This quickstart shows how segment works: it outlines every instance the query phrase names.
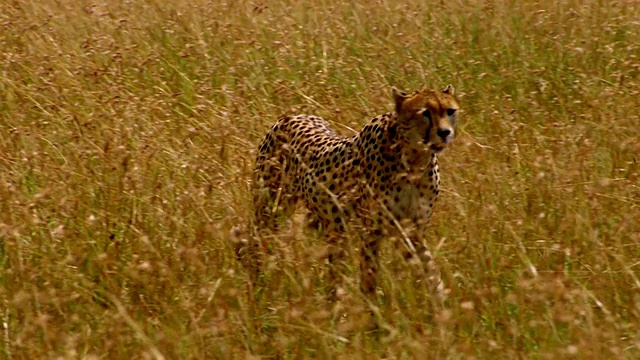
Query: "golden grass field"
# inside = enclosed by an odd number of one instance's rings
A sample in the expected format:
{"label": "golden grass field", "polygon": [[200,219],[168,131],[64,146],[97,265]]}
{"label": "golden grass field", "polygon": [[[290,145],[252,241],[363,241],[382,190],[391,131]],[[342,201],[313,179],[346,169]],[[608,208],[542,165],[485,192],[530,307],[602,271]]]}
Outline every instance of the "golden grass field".
{"label": "golden grass field", "polygon": [[[0,358],[130,359],[293,358],[429,358],[640,359],[640,2],[636,1],[424,1],[158,1],[6,0],[0,6]],[[344,299],[334,304],[325,301],[325,242],[303,227],[300,215],[274,239],[261,287],[252,288],[230,245],[230,228],[249,224],[252,214],[250,187],[253,160],[261,139],[279,115],[305,112],[323,116],[347,136],[374,116],[391,110],[390,86],[410,91],[421,87],[442,88],[449,82],[456,87],[462,110],[455,143],[440,157],[443,193],[435,209],[427,238],[450,293],[445,308],[433,312],[425,289],[414,284],[415,273],[386,242],[383,253],[378,302],[370,305],[359,292],[357,257],[347,264]],[[372,308],[380,328],[371,332],[365,322]]]}

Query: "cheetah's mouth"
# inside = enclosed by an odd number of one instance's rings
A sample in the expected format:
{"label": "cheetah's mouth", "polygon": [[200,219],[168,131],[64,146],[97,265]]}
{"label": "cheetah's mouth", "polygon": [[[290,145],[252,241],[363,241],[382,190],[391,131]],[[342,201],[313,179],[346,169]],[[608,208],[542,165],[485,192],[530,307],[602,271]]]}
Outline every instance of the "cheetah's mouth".
{"label": "cheetah's mouth", "polygon": [[444,151],[447,145],[448,144],[444,142],[436,143],[431,142],[429,138],[429,133],[427,133],[427,134],[423,139],[423,144],[431,150],[435,152],[439,152]]}

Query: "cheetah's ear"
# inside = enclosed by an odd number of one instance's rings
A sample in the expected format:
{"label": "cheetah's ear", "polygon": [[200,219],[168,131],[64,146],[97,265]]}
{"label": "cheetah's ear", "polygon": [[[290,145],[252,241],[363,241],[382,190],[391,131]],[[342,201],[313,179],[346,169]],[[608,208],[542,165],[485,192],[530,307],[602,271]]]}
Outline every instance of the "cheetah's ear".
{"label": "cheetah's ear", "polygon": [[395,87],[392,87],[392,96],[396,110],[397,113],[400,109],[402,104],[407,97],[407,94],[404,92]]}
{"label": "cheetah's ear", "polygon": [[455,91],[454,87],[450,84],[446,86],[446,87],[443,91],[443,93],[451,95],[455,95]]}

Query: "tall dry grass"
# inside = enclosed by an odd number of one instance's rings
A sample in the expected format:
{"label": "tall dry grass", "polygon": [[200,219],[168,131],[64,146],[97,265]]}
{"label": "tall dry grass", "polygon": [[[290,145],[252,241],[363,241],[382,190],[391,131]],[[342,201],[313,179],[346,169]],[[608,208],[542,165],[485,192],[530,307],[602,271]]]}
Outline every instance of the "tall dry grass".
{"label": "tall dry grass", "polygon": [[[232,1],[8,1],[0,3],[0,302],[2,330],[0,352],[4,358],[233,358],[237,357],[320,358],[640,358],[640,41],[640,4],[636,1],[569,0],[560,2],[498,1]],[[411,282],[414,275],[387,243],[384,248],[379,301],[374,307],[382,329],[367,333],[363,320],[371,307],[358,292],[356,258],[347,265],[345,299],[334,305],[324,301],[324,243],[302,227],[299,218],[274,239],[263,286],[252,290],[228,243],[230,227],[247,223],[251,213],[248,185],[257,144],[270,125],[282,113],[309,112],[328,118],[342,134],[349,134],[375,115],[390,110],[389,92],[391,84],[410,91],[421,86],[440,87],[452,82],[460,94],[463,115],[455,144],[441,157],[444,195],[436,207],[428,237],[450,292],[446,310],[431,313],[427,294]]]}

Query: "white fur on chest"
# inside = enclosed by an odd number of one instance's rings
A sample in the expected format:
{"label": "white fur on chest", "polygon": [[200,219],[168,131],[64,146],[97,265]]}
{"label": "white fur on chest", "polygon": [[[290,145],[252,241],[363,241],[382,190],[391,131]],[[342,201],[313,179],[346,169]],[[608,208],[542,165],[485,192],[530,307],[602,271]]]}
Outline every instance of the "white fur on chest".
{"label": "white fur on chest", "polygon": [[[398,221],[407,219],[424,221],[428,221],[430,217],[439,193],[439,184],[437,170],[437,165],[431,167],[421,176],[414,176],[413,180],[410,177],[396,186],[392,186],[389,196],[389,209]],[[428,171],[432,171],[430,177]]]}

